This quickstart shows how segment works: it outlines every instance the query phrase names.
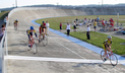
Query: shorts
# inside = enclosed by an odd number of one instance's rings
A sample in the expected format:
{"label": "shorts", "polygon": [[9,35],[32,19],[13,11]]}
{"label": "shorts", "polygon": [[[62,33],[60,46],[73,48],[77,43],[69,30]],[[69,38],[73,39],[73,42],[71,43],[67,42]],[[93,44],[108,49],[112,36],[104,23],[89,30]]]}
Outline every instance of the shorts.
{"label": "shorts", "polygon": [[31,32],[28,34],[31,36],[33,36],[33,33]]}
{"label": "shorts", "polygon": [[96,29],[96,26],[94,26],[94,29]]}
{"label": "shorts", "polygon": [[76,26],[74,24],[74,29],[76,29]]}
{"label": "shorts", "polygon": [[62,30],[62,27],[60,25],[60,30]]}

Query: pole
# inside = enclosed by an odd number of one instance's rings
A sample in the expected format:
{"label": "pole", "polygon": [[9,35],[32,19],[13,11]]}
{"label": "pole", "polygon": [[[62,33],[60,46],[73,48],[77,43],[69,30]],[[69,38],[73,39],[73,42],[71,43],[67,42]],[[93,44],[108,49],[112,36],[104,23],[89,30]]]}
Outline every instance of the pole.
{"label": "pole", "polygon": [[15,3],[17,9],[17,0],[15,0]]}
{"label": "pole", "polygon": [[102,8],[103,6],[103,0],[102,1]]}
{"label": "pole", "polygon": [[117,27],[118,29],[119,19],[119,13],[117,13]]}

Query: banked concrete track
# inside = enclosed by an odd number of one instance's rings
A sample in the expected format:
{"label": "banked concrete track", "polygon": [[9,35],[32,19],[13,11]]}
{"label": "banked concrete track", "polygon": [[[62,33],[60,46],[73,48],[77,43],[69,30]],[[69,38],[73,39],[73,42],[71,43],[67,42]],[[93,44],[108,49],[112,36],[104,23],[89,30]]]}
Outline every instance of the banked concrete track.
{"label": "banked concrete track", "polygon": [[[49,43],[48,45],[44,47],[42,44],[38,44],[38,52],[37,54],[33,54],[32,51],[28,51],[28,39],[26,33],[26,31],[31,25],[34,26],[38,34],[38,26],[31,23],[32,20],[40,18],[56,17],[69,16],[81,15],[85,15],[86,13],[80,11],[74,10],[61,9],[51,8],[18,8],[13,10],[12,10],[9,15],[9,24],[7,28],[8,42],[8,56],[5,57],[6,61],[5,59],[6,66],[5,67],[7,73],[123,73],[125,72],[125,68],[123,65],[119,65],[115,67],[113,67],[109,64],[95,64],[87,62],[85,63],[82,61],[80,60],[100,60],[100,55],[97,54],[89,50],[88,49],[78,45],[52,32],[50,32],[49,39]],[[13,25],[13,23],[15,19],[18,19],[19,21],[19,26],[18,31],[15,31]]]}

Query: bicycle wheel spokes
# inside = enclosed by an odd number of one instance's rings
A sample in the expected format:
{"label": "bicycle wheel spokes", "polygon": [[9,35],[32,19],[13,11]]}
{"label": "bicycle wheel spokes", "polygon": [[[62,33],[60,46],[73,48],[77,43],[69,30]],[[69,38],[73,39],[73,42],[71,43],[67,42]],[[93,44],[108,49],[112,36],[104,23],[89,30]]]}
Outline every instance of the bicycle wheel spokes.
{"label": "bicycle wheel spokes", "polygon": [[43,44],[45,47],[48,43],[48,36],[45,36],[44,40],[43,38]]}
{"label": "bicycle wheel spokes", "polygon": [[110,61],[113,66],[116,66],[118,64],[118,60],[116,56],[117,55],[112,54],[110,57]]}
{"label": "bicycle wheel spokes", "polygon": [[103,49],[100,54],[101,59],[104,61],[105,57],[105,53]]}
{"label": "bicycle wheel spokes", "polygon": [[37,52],[37,44],[33,44],[32,50],[33,48],[33,53],[36,54]]}

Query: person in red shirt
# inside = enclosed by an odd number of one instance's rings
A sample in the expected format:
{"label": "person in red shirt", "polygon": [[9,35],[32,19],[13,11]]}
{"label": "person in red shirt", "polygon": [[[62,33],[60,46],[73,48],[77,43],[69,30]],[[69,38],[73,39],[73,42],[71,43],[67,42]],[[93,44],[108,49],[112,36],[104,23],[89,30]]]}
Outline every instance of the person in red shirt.
{"label": "person in red shirt", "polygon": [[41,34],[43,36],[43,40],[44,39],[46,32],[46,23],[43,21],[39,28],[39,43],[41,40]]}
{"label": "person in red shirt", "polygon": [[110,22],[110,27],[109,32],[114,26],[114,20],[112,18],[108,21]]}
{"label": "person in red shirt", "polygon": [[103,18],[102,23],[103,29],[105,32],[105,20]]}
{"label": "person in red shirt", "polygon": [[62,23],[60,21],[60,32],[62,29]]}

